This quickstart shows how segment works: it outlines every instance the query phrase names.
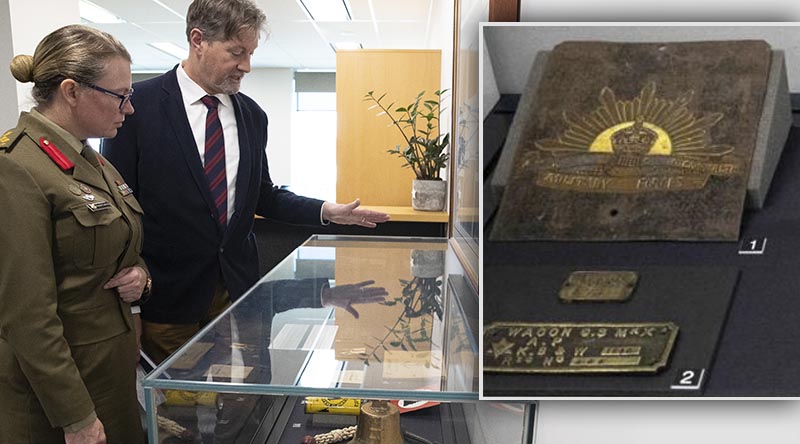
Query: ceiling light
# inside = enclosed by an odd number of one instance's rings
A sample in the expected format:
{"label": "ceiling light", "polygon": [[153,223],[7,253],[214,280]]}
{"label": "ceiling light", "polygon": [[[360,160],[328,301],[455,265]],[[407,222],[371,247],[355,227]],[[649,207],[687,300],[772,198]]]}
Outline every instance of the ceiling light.
{"label": "ceiling light", "polygon": [[188,50],[185,49],[171,42],[156,42],[154,43],[147,44],[163,52],[182,60],[188,58]]}
{"label": "ceiling light", "polygon": [[80,17],[89,22],[99,24],[124,23],[126,21],[107,10],[103,8],[85,0],[80,0],[79,7]]}
{"label": "ceiling light", "polygon": [[171,8],[162,2],[158,0],[153,0],[155,3],[172,13],[181,18],[181,20],[185,20],[185,16],[180,13],[177,11]]}
{"label": "ceiling light", "polygon": [[345,0],[299,0],[300,4],[304,7],[313,20],[318,21],[348,21],[352,20],[348,7]]}
{"label": "ceiling light", "polygon": [[336,42],[334,43],[335,47],[335,49],[350,50],[355,49],[359,49],[362,47],[360,43],[351,41],[343,41],[341,42]]}

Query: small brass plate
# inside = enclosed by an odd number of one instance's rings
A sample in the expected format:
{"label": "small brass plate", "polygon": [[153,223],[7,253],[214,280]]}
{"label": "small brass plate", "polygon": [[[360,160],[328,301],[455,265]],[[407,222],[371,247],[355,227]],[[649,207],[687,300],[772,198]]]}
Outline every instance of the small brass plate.
{"label": "small brass plate", "polygon": [[679,329],[674,323],[543,323],[501,322],[488,325],[484,332],[484,371],[512,373],[655,373],[666,366]]}
{"label": "small brass plate", "polygon": [[622,302],[629,299],[638,281],[637,273],[630,271],[575,271],[569,275],[559,291],[559,297],[563,302]]}

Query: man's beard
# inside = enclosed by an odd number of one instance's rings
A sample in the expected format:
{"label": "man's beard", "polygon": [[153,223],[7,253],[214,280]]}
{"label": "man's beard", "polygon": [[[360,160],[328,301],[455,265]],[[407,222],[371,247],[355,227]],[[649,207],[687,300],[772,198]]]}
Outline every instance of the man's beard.
{"label": "man's beard", "polygon": [[227,76],[223,81],[216,85],[215,84],[215,88],[223,93],[228,95],[232,95],[238,93],[241,85],[241,81],[237,81]]}

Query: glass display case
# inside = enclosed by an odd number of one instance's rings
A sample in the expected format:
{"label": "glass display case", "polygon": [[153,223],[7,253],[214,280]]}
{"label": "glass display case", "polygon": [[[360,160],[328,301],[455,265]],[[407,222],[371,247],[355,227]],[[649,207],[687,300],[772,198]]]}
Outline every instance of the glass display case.
{"label": "glass display case", "polygon": [[147,376],[143,382],[150,443],[180,442],[249,443],[315,442],[308,437],[355,425],[359,405],[399,411],[404,442],[470,443],[486,441],[486,429],[498,421],[482,421],[488,426],[479,428],[480,418],[503,417],[517,425],[522,443],[523,425],[531,409],[477,402],[477,339],[478,297],[446,239],[337,236],[313,236],[266,275],[228,309]]}

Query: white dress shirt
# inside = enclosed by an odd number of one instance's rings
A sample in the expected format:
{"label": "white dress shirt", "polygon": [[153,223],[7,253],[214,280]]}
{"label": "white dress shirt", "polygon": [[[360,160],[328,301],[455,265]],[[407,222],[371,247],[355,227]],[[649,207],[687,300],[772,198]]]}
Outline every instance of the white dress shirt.
{"label": "white dress shirt", "polygon": [[[227,187],[227,221],[231,220],[234,214],[236,177],[237,179],[240,154],[238,139],[238,130],[231,98],[225,94],[214,94],[220,101],[218,108],[218,116],[223,130]],[[205,125],[208,109],[201,101],[202,97],[208,95],[202,88],[189,77],[181,64],[177,69],[177,79],[190,127],[194,136],[201,163],[204,165],[205,141]]]}

